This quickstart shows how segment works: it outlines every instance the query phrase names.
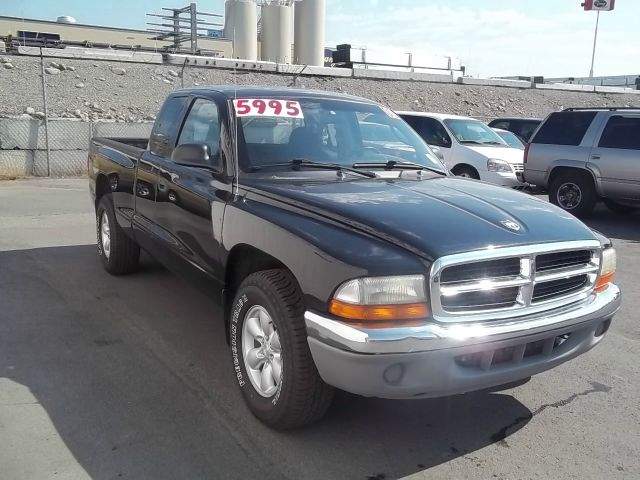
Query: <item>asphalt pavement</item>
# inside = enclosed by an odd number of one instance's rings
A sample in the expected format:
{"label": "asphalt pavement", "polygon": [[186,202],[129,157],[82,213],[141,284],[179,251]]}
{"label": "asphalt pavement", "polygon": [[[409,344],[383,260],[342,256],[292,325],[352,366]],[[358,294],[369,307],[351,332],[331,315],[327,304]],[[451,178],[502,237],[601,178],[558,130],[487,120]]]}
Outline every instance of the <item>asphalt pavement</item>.
{"label": "asphalt pavement", "polygon": [[219,478],[360,479],[390,479],[413,475],[414,479],[640,479],[640,368],[638,314],[640,310],[640,214],[620,216],[601,208],[589,224],[613,238],[618,251],[618,282],[624,293],[623,305],[606,338],[596,349],[519,387],[497,393],[477,393],[441,399],[405,401],[372,400],[341,392],[323,421],[305,429],[283,433],[271,431],[250,415],[235,382],[218,304],[145,255],[140,272],[126,277],[113,277],[104,272],[96,254],[93,211],[85,179],[64,180],[24,180],[0,182],[0,479],[215,479]]}

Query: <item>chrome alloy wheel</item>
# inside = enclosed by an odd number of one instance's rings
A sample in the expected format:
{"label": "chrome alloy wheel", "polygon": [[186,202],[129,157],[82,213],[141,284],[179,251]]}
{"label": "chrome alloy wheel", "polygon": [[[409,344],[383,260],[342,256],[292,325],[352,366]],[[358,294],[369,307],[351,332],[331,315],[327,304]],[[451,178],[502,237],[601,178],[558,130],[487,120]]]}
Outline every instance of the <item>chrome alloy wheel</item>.
{"label": "chrome alloy wheel", "polygon": [[275,328],[271,317],[264,307],[256,305],[249,309],[244,319],[242,339],[242,350],[244,365],[253,386],[262,397],[272,397],[277,391],[281,381],[282,369],[281,346],[279,336]]}
{"label": "chrome alloy wheel", "polygon": [[568,182],[563,184],[558,188],[557,193],[557,200],[559,205],[566,210],[570,210],[575,208],[581,203],[582,199],[582,192],[580,188],[577,184]]}
{"label": "chrome alloy wheel", "polygon": [[109,259],[110,253],[110,229],[108,217],[106,211],[103,211],[100,220],[100,238],[102,246],[102,249],[106,258]]}

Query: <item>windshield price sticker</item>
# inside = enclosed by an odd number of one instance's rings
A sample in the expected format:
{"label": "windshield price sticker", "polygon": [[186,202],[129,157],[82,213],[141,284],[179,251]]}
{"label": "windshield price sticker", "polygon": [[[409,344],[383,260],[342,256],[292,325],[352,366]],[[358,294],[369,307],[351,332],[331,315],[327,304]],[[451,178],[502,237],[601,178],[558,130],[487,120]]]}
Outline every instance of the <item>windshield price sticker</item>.
{"label": "windshield price sticker", "polygon": [[304,117],[299,101],[270,99],[237,99],[233,101],[236,115],[238,117],[261,117],[298,118],[303,119]]}

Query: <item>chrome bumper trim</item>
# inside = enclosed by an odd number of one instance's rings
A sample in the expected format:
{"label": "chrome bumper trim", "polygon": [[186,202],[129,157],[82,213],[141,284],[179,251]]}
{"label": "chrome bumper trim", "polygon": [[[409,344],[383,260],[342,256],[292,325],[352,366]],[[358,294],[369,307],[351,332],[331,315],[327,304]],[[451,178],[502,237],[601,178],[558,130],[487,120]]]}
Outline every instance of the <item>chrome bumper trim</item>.
{"label": "chrome bumper trim", "polygon": [[308,336],[328,345],[348,351],[366,354],[383,354],[420,352],[447,349],[532,335],[600,319],[604,321],[612,317],[621,306],[621,292],[617,286],[612,285],[600,294],[593,294],[586,300],[549,311],[492,322],[465,322],[461,318],[459,323],[442,323],[434,322],[416,327],[377,329],[364,329],[355,327],[310,311],[304,312]]}

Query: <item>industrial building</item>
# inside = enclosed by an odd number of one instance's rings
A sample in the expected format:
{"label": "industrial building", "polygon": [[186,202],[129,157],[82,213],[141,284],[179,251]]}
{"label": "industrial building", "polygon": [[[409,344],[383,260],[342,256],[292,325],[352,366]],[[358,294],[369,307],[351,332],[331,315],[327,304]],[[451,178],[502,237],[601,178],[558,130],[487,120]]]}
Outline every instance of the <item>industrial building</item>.
{"label": "industrial building", "polygon": [[209,20],[216,17],[222,21],[223,15],[199,12],[194,2],[181,9],[163,8],[162,14],[148,13],[153,19],[146,30],[126,29],[77,23],[73,17],[61,16],[55,21],[28,19],[0,16],[0,37],[11,49],[19,46],[76,47],[104,49],[120,49],[161,53],[175,53],[307,66],[335,66],[349,68],[444,74],[458,77],[463,75],[464,68],[458,58],[441,55],[397,52],[385,53],[343,45],[335,49],[327,49],[325,43],[326,0],[225,0],[224,23],[215,23]]}

